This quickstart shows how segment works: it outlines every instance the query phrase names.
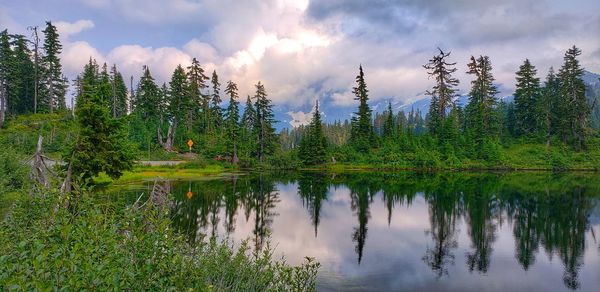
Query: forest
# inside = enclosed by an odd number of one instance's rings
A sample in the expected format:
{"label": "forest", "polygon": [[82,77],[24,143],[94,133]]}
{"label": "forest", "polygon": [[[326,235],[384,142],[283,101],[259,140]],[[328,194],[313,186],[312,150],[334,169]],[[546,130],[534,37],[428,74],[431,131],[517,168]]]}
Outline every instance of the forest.
{"label": "forest", "polygon": [[[111,163],[123,164],[115,168],[129,169],[133,158],[154,160],[181,159],[179,154],[188,152],[187,142],[191,139],[194,144],[188,157],[245,168],[308,168],[355,167],[401,169],[421,168],[436,169],[594,169],[599,165],[598,142],[597,88],[587,88],[582,79],[584,70],[577,58],[582,51],[574,46],[565,52],[563,64],[556,70],[551,68],[542,81],[534,65],[526,58],[515,74],[516,86],[513,100],[499,99],[490,58],[486,56],[470,57],[467,73],[472,77],[467,105],[456,104],[459,80],[452,75],[458,70],[449,53],[441,50],[423,65],[434,85],[426,92],[431,99],[428,113],[417,110],[394,112],[390,103],[384,112],[373,112],[369,103],[369,92],[361,65],[353,90],[358,107],[351,120],[323,122],[317,100],[311,124],[276,132],[274,115],[266,84],[256,82],[253,96],[240,97],[235,80],[221,81],[216,71],[206,72],[195,58],[188,67],[175,67],[168,83],[157,84],[149,67],[143,66],[139,81],[130,80],[129,89],[117,65],[99,64],[91,58],[72,83],[63,75],[59,58],[61,47],[56,27],[47,23],[43,45],[20,35],[13,35],[5,30],[0,35],[0,62],[2,143],[30,154],[40,133],[54,146],[55,157],[63,160],[78,159],[89,164],[75,172],[79,174],[95,167],[86,177],[112,171],[110,166],[100,167],[103,153],[119,153]],[[66,96],[73,93],[73,104],[67,108]],[[96,161],[88,160],[89,153],[96,153]],[[85,146],[103,147],[102,152]],[[91,119],[92,112],[99,115],[97,119]]]}

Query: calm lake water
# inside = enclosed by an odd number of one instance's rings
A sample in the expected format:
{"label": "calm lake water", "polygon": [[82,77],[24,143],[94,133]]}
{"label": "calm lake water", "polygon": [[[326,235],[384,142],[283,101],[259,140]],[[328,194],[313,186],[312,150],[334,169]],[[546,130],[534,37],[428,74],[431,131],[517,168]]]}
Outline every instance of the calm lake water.
{"label": "calm lake water", "polygon": [[[338,174],[311,172],[294,173],[267,173],[225,176],[209,180],[164,182],[176,198],[172,213],[174,226],[193,242],[212,236],[240,241],[248,238],[253,248],[259,249],[269,241],[279,255],[284,255],[288,262],[298,264],[305,256],[314,257],[322,264],[318,278],[318,290],[416,291],[563,291],[573,289],[584,291],[600,291],[600,175],[579,173],[560,174],[544,173],[448,173],[428,174],[406,173],[368,173],[362,172]],[[118,192],[129,193],[148,192],[151,182],[144,185],[130,186]]]}

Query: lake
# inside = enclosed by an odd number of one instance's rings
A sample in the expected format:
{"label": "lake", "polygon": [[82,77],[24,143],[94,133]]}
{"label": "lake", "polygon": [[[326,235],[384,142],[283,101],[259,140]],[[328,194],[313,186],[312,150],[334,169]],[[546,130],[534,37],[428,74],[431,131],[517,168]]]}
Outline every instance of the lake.
{"label": "lake", "polygon": [[[416,173],[356,172],[340,173],[304,172],[237,174],[193,181],[168,181],[161,183],[175,196],[171,214],[174,227],[193,243],[214,236],[239,242],[247,238],[252,248],[258,250],[268,244],[290,263],[301,263],[305,256],[316,258],[321,264],[317,287],[321,291],[341,290],[348,291],[416,291],[563,291],[573,289],[584,291],[599,291],[600,284],[600,175],[588,173],[553,173],[521,172],[499,173]],[[148,193],[153,182],[123,187],[115,192],[131,194]]]}

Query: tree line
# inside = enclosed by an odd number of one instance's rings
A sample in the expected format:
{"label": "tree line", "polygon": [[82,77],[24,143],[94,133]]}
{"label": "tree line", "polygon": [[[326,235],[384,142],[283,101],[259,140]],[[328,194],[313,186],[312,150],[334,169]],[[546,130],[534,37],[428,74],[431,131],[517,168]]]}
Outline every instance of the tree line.
{"label": "tree line", "polygon": [[[551,67],[543,84],[537,76],[537,70],[527,58],[516,73],[516,88],[513,102],[506,102],[498,98],[498,91],[492,71],[491,61],[488,56],[470,57],[467,74],[473,77],[468,102],[464,108],[456,103],[459,80],[452,75],[457,71],[456,63],[449,61],[450,53],[440,50],[423,67],[435,82],[432,88],[426,92],[431,98],[429,111],[423,120],[420,112],[411,111],[407,119],[404,112],[394,113],[390,102],[384,114],[376,114],[375,119],[369,104],[368,90],[361,65],[353,92],[359,105],[350,122],[343,123],[351,130],[346,144],[359,153],[368,153],[373,149],[390,147],[398,151],[412,151],[420,147],[438,150],[446,156],[464,156],[477,159],[492,160],[497,158],[500,141],[508,139],[530,139],[534,141],[543,141],[548,147],[554,138],[578,151],[585,150],[589,140],[595,134],[590,121],[595,102],[590,102],[585,94],[586,89],[582,78],[584,71],[577,58],[581,53],[580,49],[574,46],[566,51],[562,67],[556,72]],[[320,116],[316,110],[308,129],[300,128],[302,135],[299,149],[300,157],[306,164],[318,164],[327,160],[322,151],[303,151],[303,145],[313,144],[326,136],[320,125]],[[296,135],[293,131],[288,136]]]}
{"label": "tree line", "polygon": [[[350,120],[323,123],[317,104],[311,124],[275,133],[273,107],[264,84],[259,81],[255,86],[253,96],[247,96],[243,106],[236,82],[229,80],[223,86],[216,71],[206,72],[195,57],[187,67],[180,65],[175,68],[168,83],[158,84],[148,66],[143,66],[141,76],[134,87],[133,76],[129,81],[129,88],[117,65],[99,64],[91,58],[73,82],[75,104],[73,111],[82,129],[88,128],[90,133],[97,132],[99,123],[106,125],[105,141],[107,155],[121,146],[154,152],[186,152],[188,139],[194,142],[193,151],[207,157],[235,162],[244,161],[248,166],[279,154],[307,165],[321,164],[333,160],[351,161],[354,156],[385,152],[393,157],[411,153],[420,158],[429,150],[437,150],[445,160],[468,158],[492,161],[497,158],[501,143],[510,139],[528,139],[546,144],[563,143],[578,151],[585,150],[594,133],[590,120],[594,105],[585,96],[586,87],[582,80],[583,70],[577,58],[582,51],[574,46],[565,52],[564,63],[556,73],[551,67],[543,83],[539,78],[535,67],[527,58],[516,73],[516,89],[513,103],[499,99],[489,56],[470,57],[467,73],[472,77],[468,103],[464,106],[456,104],[459,80],[453,76],[457,70],[455,62],[450,61],[450,52],[439,51],[423,67],[435,83],[426,93],[432,98],[428,113],[415,110],[394,113],[391,102],[383,113],[374,113],[369,104],[369,95],[364,70],[360,65],[353,92],[359,106]],[[59,56],[62,48],[56,27],[48,21],[44,30],[44,42],[40,45],[36,27],[31,28],[33,40],[3,31],[0,35],[0,125],[8,118],[23,114],[67,111],[65,96],[69,82],[63,74]],[[80,115],[102,110],[94,121]],[[77,146],[85,145],[81,134]],[[102,145],[96,141],[88,145]],[[117,139],[125,139],[130,145]]]}

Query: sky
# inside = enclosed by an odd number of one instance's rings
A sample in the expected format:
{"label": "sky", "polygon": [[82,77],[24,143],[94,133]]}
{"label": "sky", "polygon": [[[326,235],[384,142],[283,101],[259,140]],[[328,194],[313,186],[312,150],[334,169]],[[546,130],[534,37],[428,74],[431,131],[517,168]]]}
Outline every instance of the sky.
{"label": "sky", "polygon": [[407,104],[420,99],[433,82],[422,67],[437,51],[437,47],[451,52],[450,61],[456,62],[459,89],[464,93],[468,92],[471,77],[465,74],[470,56],[488,55],[491,59],[495,78],[502,95],[512,94],[519,65],[528,57],[538,69],[538,75],[543,78],[550,66],[560,68],[565,50],[574,45],[582,49],[581,64],[587,70],[600,74],[600,0],[506,0],[502,1],[484,0],[319,0],[45,0],[0,0],[0,29],[8,28],[9,32],[30,35],[27,26],[43,26],[47,19],[57,25],[63,46],[61,57],[65,75],[73,80],[90,57],[109,64],[116,64],[124,76],[134,76],[134,87],[145,64],[159,83],[167,82],[178,63],[187,66],[195,56],[209,73],[216,70],[223,85],[228,79],[237,82],[241,97],[254,93],[254,84],[262,80],[283,122],[295,125],[306,123],[315,100],[319,99],[326,118],[347,116],[357,105],[352,92],[359,65],[363,66],[372,103],[392,101],[399,104]]}

